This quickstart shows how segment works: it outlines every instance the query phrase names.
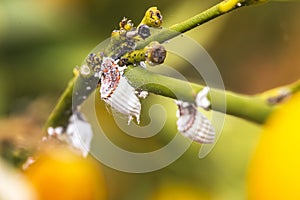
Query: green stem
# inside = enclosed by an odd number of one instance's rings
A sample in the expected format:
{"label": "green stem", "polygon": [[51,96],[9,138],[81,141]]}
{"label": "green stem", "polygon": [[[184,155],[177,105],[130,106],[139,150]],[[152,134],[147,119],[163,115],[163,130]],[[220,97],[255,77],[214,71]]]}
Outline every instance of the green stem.
{"label": "green stem", "polygon": [[58,101],[55,107],[48,118],[46,123],[45,126],[46,130],[49,127],[56,127],[60,126],[65,127],[72,113],[72,101],[73,89],[78,76],[74,76],[69,82],[66,88],[61,96]]}
{"label": "green stem", "polygon": [[[195,100],[195,96],[204,86],[187,82],[173,78],[164,76],[150,72],[144,69],[135,67],[136,68],[130,68],[126,71],[125,75],[133,87],[140,89],[145,90],[152,93],[164,96],[175,99],[179,99],[191,102]],[[258,123],[264,123],[267,118],[274,108],[270,105],[263,99],[256,96],[250,96],[238,94],[232,92],[215,89],[211,88],[210,94],[212,103],[212,108],[213,110],[225,113],[248,120]]]}
{"label": "green stem", "polygon": [[262,124],[266,121],[270,114],[274,111],[275,107],[273,106],[268,105],[267,102],[261,99],[256,97],[257,96],[242,95],[231,92],[226,92],[226,96],[227,114],[241,118],[252,121],[257,123]]}

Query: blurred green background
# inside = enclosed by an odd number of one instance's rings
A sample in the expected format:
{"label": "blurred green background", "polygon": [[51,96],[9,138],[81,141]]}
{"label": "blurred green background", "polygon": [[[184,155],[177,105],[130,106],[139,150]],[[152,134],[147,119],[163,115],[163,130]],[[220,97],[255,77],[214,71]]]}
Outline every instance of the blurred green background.
{"label": "blurred green background", "polygon": [[[146,9],[151,6],[157,6],[163,14],[165,27],[190,17],[218,2],[201,0],[173,1],[169,0],[155,1],[143,1],[71,0],[0,0],[0,131],[1,135],[27,134],[29,138],[37,134],[44,121],[54,106],[57,99],[71,77],[73,68],[81,64],[85,57],[95,46],[108,37],[113,29],[118,28],[118,23],[125,15],[137,25],[143,16]],[[300,47],[300,28],[298,20],[300,16],[300,2],[271,2],[267,4],[242,9],[225,15],[187,33],[207,50],[219,68],[223,78],[226,88],[233,91],[248,94],[253,94],[297,80],[300,76],[300,61],[299,57]],[[107,183],[109,196],[112,200],[147,199],[168,199],[163,195],[192,195],[187,199],[246,199],[246,193],[245,188],[247,172],[247,166],[259,137],[260,127],[255,124],[231,117],[226,117],[226,122],[221,136],[212,152],[205,159],[199,160],[197,156],[199,145],[195,144],[178,160],[171,165],[161,170],[146,174],[127,174],[103,167]],[[193,75],[188,67],[175,65],[181,72],[193,80]],[[153,102],[163,102],[167,104],[171,101],[160,97],[152,97]],[[166,130],[165,136],[172,137]]]}

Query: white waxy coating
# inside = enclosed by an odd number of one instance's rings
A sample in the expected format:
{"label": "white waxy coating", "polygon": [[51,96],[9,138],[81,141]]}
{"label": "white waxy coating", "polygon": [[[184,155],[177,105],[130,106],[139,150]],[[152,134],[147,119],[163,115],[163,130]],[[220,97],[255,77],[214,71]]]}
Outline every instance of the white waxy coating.
{"label": "white waxy coating", "polygon": [[198,94],[197,94],[195,102],[196,102],[197,107],[200,107],[206,110],[208,110],[210,105],[211,105],[210,101],[208,100],[207,96],[209,92],[209,87],[204,87],[201,91],[200,90]]}
{"label": "white waxy coating", "polygon": [[129,119],[128,124],[130,123],[134,116],[139,124],[139,119],[140,117],[141,105],[136,93],[135,89],[128,83],[127,79],[123,76],[123,72],[126,67],[122,67],[118,66],[117,62],[110,58],[104,57],[101,65],[101,69],[103,72],[101,75],[101,85],[100,90],[101,98],[115,110],[123,114],[127,115]]}
{"label": "white waxy coating", "polygon": [[141,105],[139,100],[135,93],[135,89],[130,85],[125,77],[121,76],[119,81],[118,86],[110,96],[109,98],[103,98],[103,100],[107,103],[114,109],[119,112],[128,116],[129,116],[129,120],[128,122],[129,124],[131,120],[134,116],[139,124],[139,119],[140,117]]}
{"label": "white waxy coating", "polygon": [[86,121],[82,119],[80,119],[78,113],[74,113],[70,118],[70,122],[68,125],[66,132],[68,137],[68,141],[70,145],[71,145],[77,149],[79,149],[84,157],[86,157],[87,156],[90,149],[90,146],[93,135],[93,133],[91,125]]}
{"label": "white waxy coating", "polygon": [[178,129],[184,136],[189,138],[197,142],[206,144],[209,143],[213,143],[215,139],[215,132],[214,128],[211,123],[202,113],[197,110],[197,107],[200,107],[204,109],[209,110],[210,102],[207,97],[210,88],[206,87],[198,93],[196,97],[195,103],[184,102],[179,100],[176,103],[178,107],[177,116],[178,117],[177,124]]}

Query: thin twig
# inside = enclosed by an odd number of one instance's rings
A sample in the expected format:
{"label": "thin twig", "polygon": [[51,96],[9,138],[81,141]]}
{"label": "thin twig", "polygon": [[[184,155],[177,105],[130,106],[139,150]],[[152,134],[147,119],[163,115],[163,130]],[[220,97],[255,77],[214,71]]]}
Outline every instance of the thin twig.
{"label": "thin twig", "polygon": [[[165,76],[150,72],[144,69],[135,67],[127,70],[125,74],[127,78],[130,82],[133,87],[140,89],[145,90],[152,93],[164,96],[175,99],[180,99],[186,101],[194,101],[196,95],[204,86],[173,78]],[[264,123],[268,116],[273,112],[274,106],[270,105],[263,99],[257,96],[251,96],[238,94],[228,91],[223,91],[216,89],[211,88],[210,94],[212,103],[212,109],[216,111],[222,112],[238,117],[251,121],[258,123]],[[225,97],[226,101],[223,101]]]}

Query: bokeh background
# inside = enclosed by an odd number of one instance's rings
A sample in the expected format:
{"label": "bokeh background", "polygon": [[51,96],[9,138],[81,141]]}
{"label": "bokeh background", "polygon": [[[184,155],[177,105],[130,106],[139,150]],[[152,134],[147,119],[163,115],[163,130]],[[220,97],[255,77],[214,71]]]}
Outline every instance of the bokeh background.
{"label": "bokeh background", "polygon": [[[201,1],[197,0],[177,1],[166,0],[160,1],[143,1],[71,0],[0,0],[0,141],[12,140],[24,147],[35,145],[42,135],[42,126],[68,81],[72,76],[72,69],[81,64],[88,53],[98,44],[109,36],[112,30],[118,28],[118,22],[125,16],[131,19],[137,25],[149,6],[157,6],[162,12],[164,21],[163,26],[168,26],[192,16],[209,7],[219,1]],[[226,87],[229,90],[246,94],[253,94],[295,81],[300,77],[300,61],[299,57],[300,47],[300,28],[298,20],[300,16],[300,2],[271,2],[267,4],[241,9],[209,22],[187,33],[207,50],[219,68]],[[200,145],[195,144],[178,160],[164,169],[146,174],[130,174],[116,171],[98,163],[105,178],[105,186],[110,200],[147,199],[151,200],[170,199],[211,199],[222,200],[247,198],[246,181],[248,166],[260,136],[261,126],[232,117],[227,116],[224,129],[214,149],[205,159],[199,160],[197,155]],[[171,127],[177,119],[173,118],[170,127],[166,127],[160,135],[147,144],[160,146],[168,138],[172,138],[171,130],[177,127]],[[119,135],[118,142],[129,148],[133,146],[142,151],[145,146],[122,136],[118,131],[112,128],[112,139]],[[174,63],[174,67],[190,79],[197,83],[189,66]],[[152,102],[168,105],[171,100],[164,98],[151,96],[146,104],[150,106]],[[102,105],[101,112],[110,117],[106,110]],[[1,142],[1,146],[5,146],[8,142]],[[1,152],[4,158],[10,157]]]}

